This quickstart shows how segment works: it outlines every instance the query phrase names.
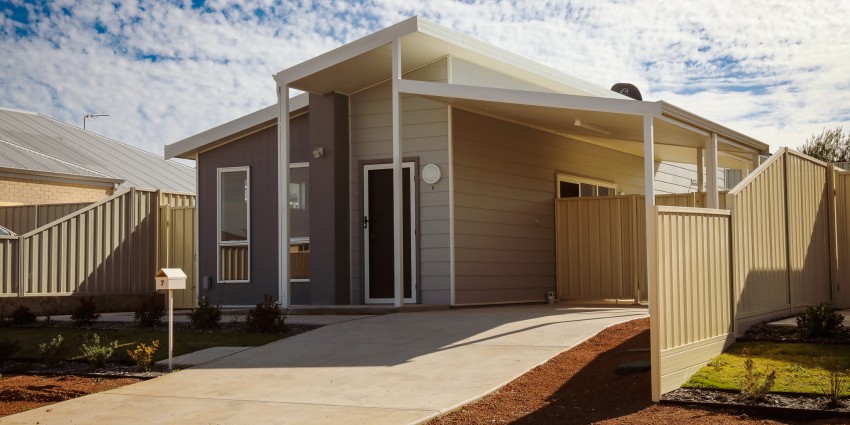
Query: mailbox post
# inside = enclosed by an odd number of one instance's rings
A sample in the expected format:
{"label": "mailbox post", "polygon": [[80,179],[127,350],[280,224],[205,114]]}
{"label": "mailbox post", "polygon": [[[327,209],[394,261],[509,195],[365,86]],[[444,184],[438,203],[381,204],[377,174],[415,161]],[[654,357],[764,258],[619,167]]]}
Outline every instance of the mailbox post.
{"label": "mailbox post", "polygon": [[186,289],[186,284],[187,276],[181,269],[175,268],[164,268],[159,271],[155,277],[156,290],[167,290],[168,296],[168,366],[170,371],[173,370],[172,366],[173,344],[173,289]]}

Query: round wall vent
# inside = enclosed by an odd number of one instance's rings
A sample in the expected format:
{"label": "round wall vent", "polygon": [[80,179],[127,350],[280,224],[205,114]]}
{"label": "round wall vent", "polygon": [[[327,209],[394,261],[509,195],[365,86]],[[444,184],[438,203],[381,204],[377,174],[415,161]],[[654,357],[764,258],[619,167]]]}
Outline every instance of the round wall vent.
{"label": "round wall vent", "polygon": [[441,178],[441,171],[439,167],[435,164],[428,164],[423,168],[421,173],[421,177],[424,182],[428,184],[436,184]]}

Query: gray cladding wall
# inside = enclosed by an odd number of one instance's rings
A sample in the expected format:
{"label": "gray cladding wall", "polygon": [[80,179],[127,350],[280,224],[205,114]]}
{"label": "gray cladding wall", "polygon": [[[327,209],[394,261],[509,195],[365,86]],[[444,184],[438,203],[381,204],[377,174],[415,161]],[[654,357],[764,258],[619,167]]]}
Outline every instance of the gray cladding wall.
{"label": "gray cladding wall", "polygon": [[[208,291],[201,289],[200,295],[207,296],[211,302],[224,305],[255,305],[267,293],[278,299],[277,188],[277,125],[272,126],[200,154],[198,163],[199,171],[198,209],[199,215],[198,233],[199,243],[199,275],[203,281],[204,277],[211,277],[211,285]],[[217,283],[217,168],[250,166],[251,231],[250,236],[250,283]],[[292,162],[307,162],[309,124],[307,114],[291,119],[291,142]]]}

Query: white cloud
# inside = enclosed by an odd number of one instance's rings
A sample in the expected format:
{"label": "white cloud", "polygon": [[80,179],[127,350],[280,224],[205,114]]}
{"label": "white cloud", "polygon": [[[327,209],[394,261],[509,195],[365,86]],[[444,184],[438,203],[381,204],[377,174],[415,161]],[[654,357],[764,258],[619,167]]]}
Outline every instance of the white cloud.
{"label": "white cloud", "polygon": [[[162,146],[275,102],[273,73],[416,14],[605,87],[621,81],[635,82],[649,100],[666,100],[775,146],[797,146],[824,127],[850,124],[850,5],[842,0],[791,3],[767,1],[666,2],[661,0],[544,2],[526,0],[510,2],[427,0],[273,2],[269,0],[240,2],[210,1],[200,9],[164,2],[61,1],[49,4],[50,16],[34,12],[36,6],[26,5],[37,19],[25,26],[10,19],[12,8],[0,4],[0,63],[0,105],[32,110],[78,125],[84,112],[109,113],[110,117],[89,122],[91,130],[160,154]],[[13,36],[20,31],[30,32],[27,36]]]}

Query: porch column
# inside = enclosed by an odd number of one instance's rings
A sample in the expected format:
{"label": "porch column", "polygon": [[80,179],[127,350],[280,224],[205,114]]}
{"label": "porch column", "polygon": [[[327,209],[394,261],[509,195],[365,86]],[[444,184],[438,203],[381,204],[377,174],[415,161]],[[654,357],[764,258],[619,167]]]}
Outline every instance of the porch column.
{"label": "porch column", "polygon": [[399,39],[395,39],[392,43],[392,115],[393,199],[394,247],[393,251],[394,269],[394,307],[402,307],[404,295],[403,290],[404,273],[403,266],[403,205],[401,127],[401,119],[399,86],[398,82],[401,77],[401,48]]}
{"label": "porch column", "polygon": [[289,212],[288,205],[290,176],[289,171],[290,138],[289,125],[290,106],[289,97],[289,88],[288,84],[282,86],[278,84],[278,102],[279,108],[278,121],[278,141],[277,145],[278,159],[277,167],[278,171],[278,227],[279,269],[279,300],[281,308],[286,309],[290,307],[290,294],[289,235]]}
{"label": "porch column", "polygon": [[719,202],[717,180],[717,142],[717,133],[711,133],[710,137],[706,144],[707,161],[706,165],[707,195],[707,208],[718,209]]}
{"label": "porch column", "polygon": [[645,191],[645,204],[646,212],[645,216],[646,238],[645,238],[647,281],[647,299],[649,299],[649,293],[655,278],[654,269],[656,250],[656,218],[653,212],[655,206],[654,187],[654,132],[653,117],[645,114],[643,123],[644,133],[644,165],[645,179],[644,183]]}
{"label": "porch column", "polygon": [[750,167],[749,173],[750,173],[754,172],[756,168],[758,168],[760,160],[760,156],[759,153],[754,153],[752,156],[752,163]]}
{"label": "porch column", "polygon": [[697,193],[705,191],[705,167],[704,148],[697,148],[697,189]]}

